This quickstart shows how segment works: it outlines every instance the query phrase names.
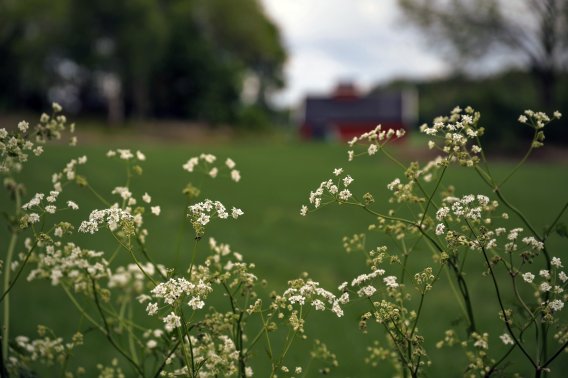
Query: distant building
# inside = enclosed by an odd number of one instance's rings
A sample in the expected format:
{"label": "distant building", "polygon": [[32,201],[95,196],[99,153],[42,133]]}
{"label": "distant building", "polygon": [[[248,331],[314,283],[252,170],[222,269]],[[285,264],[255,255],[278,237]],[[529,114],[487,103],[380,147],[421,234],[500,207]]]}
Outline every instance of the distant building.
{"label": "distant building", "polygon": [[384,129],[409,129],[417,119],[417,97],[415,91],[392,91],[362,95],[352,83],[343,83],[338,85],[330,96],[307,96],[303,111],[304,115],[300,130],[302,136],[307,139],[340,139],[347,140],[373,129],[380,123]]}

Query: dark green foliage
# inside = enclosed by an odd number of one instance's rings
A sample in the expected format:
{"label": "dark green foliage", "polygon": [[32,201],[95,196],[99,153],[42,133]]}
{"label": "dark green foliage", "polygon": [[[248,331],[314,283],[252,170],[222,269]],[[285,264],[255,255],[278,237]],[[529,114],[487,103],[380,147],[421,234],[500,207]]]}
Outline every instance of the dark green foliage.
{"label": "dark green foliage", "polygon": [[[187,0],[131,0],[126,2],[109,0],[81,1],[57,0],[0,2],[0,110],[30,109],[41,110],[50,101],[66,97],[74,100],[61,104],[69,111],[108,115],[119,121],[125,116],[146,117],[186,117],[215,123],[236,121],[241,103],[241,87],[245,75],[254,75],[261,85],[256,103],[266,106],[265,92],[283,85],[282,68],[286,55],[278,29],[267,17],[258,0],[244,0],[240,2]],[[100,78],[106,75],[118,78],[120,93],[111,100],[103,95]],[[59,91],[72,91],[70,96],[57,96]],[[111,115],[112,105],[119,114]]]}
{"label": "dark green foliage", "polygon": [[[512,71],[485,78],[470,78],[463,76],[456,76],[451,78],[428,81],[394,81],[375,90],[387,88],[417,88],[419,97],[419,111],[418,124],[431,122],[433,118],[442,115],[457,104],[462,107],[471,106],[482,113],[481,126],[485,127],[486,136],[484,140],[484,145],[489,148],[497,149],[503,153],[521,151],[526,147],[526,143],[520,143],[521,140],[529,140],[532,134],[531,130],[515,121],[525,109],[532,109],[536,111],[545,110],[537,108],[538,98],[538,93],[534,83],[534,78],[528,73],[520,71]],[[552,109],[568,115],[568,75],[563,75],[558,77],[555,100]],[[546,143],[563,144],[568,144],[568,128],[562,119],[546,130]]]}

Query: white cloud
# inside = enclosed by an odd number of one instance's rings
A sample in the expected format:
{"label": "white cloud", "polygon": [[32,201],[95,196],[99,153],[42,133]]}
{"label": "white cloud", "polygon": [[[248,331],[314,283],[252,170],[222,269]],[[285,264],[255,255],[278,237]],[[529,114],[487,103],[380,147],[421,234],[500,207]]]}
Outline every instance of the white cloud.
{"label": "white cloud", "polygon": [[415,77],[439,75],[446,71],[447,67],[441,58],[427,52],[424,42],[416,32],[401,24],[401,18],[395,0],[263,0],[266,10],[280,27],[290,56],[286,69],[288,88],[277,97],[277,101],[284,104],[297,104],[306,93],[327,91],[335,85],[338,80],[352,80],[361,86],[368,87],[379,81],[384,81],[394,77],[407,76]]}

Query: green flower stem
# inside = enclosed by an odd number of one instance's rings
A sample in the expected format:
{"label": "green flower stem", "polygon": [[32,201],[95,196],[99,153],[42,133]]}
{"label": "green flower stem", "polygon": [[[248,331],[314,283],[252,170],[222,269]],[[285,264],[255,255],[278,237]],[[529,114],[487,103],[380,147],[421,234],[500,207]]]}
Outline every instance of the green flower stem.
{"label": "green flower stem", "polygon": [[85,185],[106,207],[110,207],[113,205],[108,201],[102,196],[89,184]]}
{"label": "green flower stem", "polygon": [[[18,231],[15,224],[13,225],[7,252],[6,259],[4,262],[3,299],[4,299],[3,306],[2,342],[2,356],[4,360],[3,362],[8,361],[9,355],[9,342],[10,320],[10,297],[9,293],[12,286],[10,278],[11,272],[11,266],[13,257],[18,239]],[[19,215],[21,210],[21,199],[19,190],[14,190],[16,204],[15,209],[16,219]]]}
{"label": "green flower stem", "polygon": [[10,268],[16,243],[17,243],[18,236],[17,232],[13,231],[10,240],[4,268],[4,278],[3,311],[2,340],[2,353],[6,362],[9,354],[8,340],[9,341],[10,313],[10,297],[9,293],[11,288],[10,275],[11,270]]}
{"label": "green flower stem", "polygon": [[423,211],[422,217],[419,223],[418,224],[419,229],[422,229],[423,223],[426,217],[428,210],[433,198],[437,191],[443,179],[445,173],[447,169],[447,166],[444,166],[440,175],[436,183],[434,190],[433,190],[431,195],[427,196],[428,200],[425,208]]}
{"label": "green flower stem", "polygon": [[561,218],[568,208],[568,202],[567,202],[560,211],[554,220],[544,233],[543,238],[543,240],[546,240],[554,228]]}
{"label": "green flower stem", "polygon": [[509,318],[504,307],[499,287],[490,261],[487,255],[486,251],[484,247],[482,247],[483,256],[490,272],[497,297],[502,314],[504,319],[505,325],[509,333],[514,340],[516,344],[525,356],[536,369],[537,367],[535,362],[520,342],[520,341],[516,336],[511,327]]}
{"label": "green flower stem", "polygon": [[484,175],[485,173],[492,181],[492,176],[490,171],[490,167],[488,163],[488,161],[485,154],[485,151],[482,145],[479,135],[476,135],[476,138],[477,144],[481,149],[480,154],[485,167]]}
{"label": "green flower stem", "polygon": [[[267,327],[268,321],[265,321],[264,316],[263,318],[262,310],[259,311],[263,325],[263,326],[249,344],[248,348],[247,349],[247,353],[250,353],[256,344],[261,338],[264,335],[266,335],[267,343],[268,350],[265,352],[269,353],[269,358],[272,359],[272,350],[269,337],[268,338]],[[273,317],[271,316],[267,319],[269,320]]]}
{"label": "green flower stem", "polygon": [[131,246],[127,245],[124,244],[113,231],[111,233],[115,239],[122,247],[128,251],[136,265],[145,276],[151,282],[156,286],[157,282],[144,270],[139,261],[134,254],[132,250]]}
{"label": "green flower stem", "polygon": [[510,354],[516,347],[516,345],[512,345],[507,351],[498,361],[493,364],[489,370],[489,371],[486,372],[484,376],[486,377],[490,377],[495,371],[500,364],[506,360],[506,359]]}
{"label": "green flower stem", "polygon": [[91,279],[94,301],[103,322],[104,326],[104,333],[106,337],[109,342],[122,356],[126,358],[135,369],[139,375],[144,376],[144,372],[137,362],[137,357],[134,355],[130,355],[125,351],[116,343],[112,337],[112,333],[108,324],[108,322],[101,305],[97,292],[96,283],[92,277]]}
{"label": "green flower stem", "polygon": [[239,370],[238,375],[241,377],[245,377],[245,366],[243,350],[243,333],[241,324],[244,313],[237,311],[234,301],[234,297],[224,281],[221,282],[226,292],[229,297],[230,303],[231,308],[234,315],[239,315],[237,322],[234,325],[233,333],[234,337],[234,342],[238,350],[239,354]]}
{"label": "green flower stem", "polygon": [[[122,349],[118,344],[116,344],[110,335],[109,331],[92,318],[78,302],[74,296],[66,286],[63,284],[61,285],[68,297],[76,308],[80,312],[81,316],[88,320],[94,327],[107,337],[107,339],[112,346],[122,355],[130,362],[131,362],[140,375],[143,376],[143,373],[138,365],[133,363],[132,359]],[[95,300],[98,308],[98,296],[95,295]],[[105,327],[109,325],[105,323]],[[103,320],[107,319],[103,317]]]}
{"label": "green flower stem", "polygon": [[[137,364],[139,364],[139,362],[137,354],[135,347],[135,341],[136,341],[133,335],[134,335],[130,327],[126,326],[125,328],[127,329],[128,335],[128,342],[130,351],[130,355],[133,357],[133,361]],[[132,320],[133,316],[132,309],[132,304],[129,300],[128,305],[128,316],[129,320]],[[101,315],[104,316],[103,312]]]}
{"label": "green flower stem", "polygon": [[[469,322],[468,333],[475,332],[476,328],[473,311],[473,307],[471,303],[471,299],[468,288],[462,273],[459,268],[455,263],[450,263],[450,266],[454,272],[457,281],[460,289],[460,291],[465,303]],[[398,221],[416,227],[423,236],[427,238],[430,242],[440,253],[444,251],[442,247],[418,224],[409,220],[401,218],[384,215],[376,212],[370,209],[365,205],[361,203],[349,203],[361,207],[366,211],[378,217],[381,217],[388,220]]]}
{"label": "green flower stem", "polygon": [[2,296],[0,296],[0,302],[2,302],[5,297],[10,291],[17,281],[25,267],[28,261],[36,247],[38,242],[37,238],[36,241],[26,255],[23,262],[20,266],[13,280],[11,280],[9,285],[7,289],[3,292]]}
{"label": "green flower stem", "polygon": [[162,362],[155,373],[153,375],[154,378],[157,378],[161,376],[161,373],[166,365],[167,360],[173,355],[181,343],[181,340],[178,340],[174,345],[172,348],[164,358]]}
{"label": "green flower stem", "polygon": [[156,264],[154,264],[154,263],[150,257],[145,245],[142,241],[139,234],[137,232],[136,237],[136,241],[143,255],[146,259],[147,261],[151,263],[155,266],[157,271],[164,280],[168,277],[159,269],[158,269]]}
{"label": "green flower stem", "polygon": [[549,364],[553,362],[567,347],[568,349],[568,341],[567,341],[542,365],[542,369],[546,368]]}
{"label": "green flower stem", "polygon": [[[271,377],[275,376],[276,369],[281,366],[294,341],[296,336],[298,332],[297,330],[292,330],[292,328],[290,328],[284,344],[285,346],[282,353],[279,358],[277,363],[276,364],[272,363],[272,370]],[[305,320],[305,316],[304,318],[302,318],[303,312],[303,306],[300,306],[299,318]],[[290,333],[292,333],[291,337]]]}
{"label": "green flower stem", "polygon": [[192,251],[192,256],[190,264],[188,271],[188,275],[190,279],[191,278],[192,272],[194,266],[195,260],[197,253],[197,249],[200,238],[195,238],[195,239]]}
{"label": "green flower stem", "polygon": [[[412,365],[406,358],[404,352],[397,341],[396,335],[393,334],[392,331],[385,322],[382,322],[383,327],[388,334],[396,348],[398,354],[400,358],[403,363],[403,368],[410,369],[409,365]],[[399,328],[393,320],[387,319],[393,324],[393,328],[397,331],[399,335],[402,339],[406,339],[405,335]],[[370,297],[367,297],[367,301],[368,300],[373,311],[376,312],[377,310],[375,304]],[[413,347],[409,341],[408,348]],[[404,370],[404,374],[406,377],[406,370]],[[411,349],[408,354],[411,355]]]}
{"label": "green flower stem", "polygon": [[521,211],[507,201],[503,195],[499,188],[495,187],[494,190],[499,199],[512,211],[517,215],[530,230],[533,235],[539,240],[542,241],[542,237],[537,233],[535,229]]}
{"label": "green flower stem", "polygon": [[[412,177],[412,181],[416,183],[418,188],[419,188],[423,196],[428,197],[429,197],[429,202],[433,203],[435,208],[437,208],[437,205],[433,202],[432,197],[434,196],[428,196],[425,190],[419,181],[417,177]],[[405,171],[407,170],[407,167],[401,162],[389,153],[383,148],[380,150],[393,162],[400,167]],[[422,211],[425,215],[426,212],[423,208]],[[441,177],[436,187],[436,189],[438,185],[441,180]],[[444,167],[444,172],[447,167],[445,165]],[[437,192],[435,191],[434,190],[433,194]]]}
{"label": "green flower stem", "polygon": [[[530,317],[535,324],[537,324],[537,320],[532,312],[528,306],[522,298],[518,290],[518,287],[516,283],[516,279],[515,275],[511,274],[510,273],[511,277],[512,285],[515,296],[523,308]],[[509,256],[510,260],[510,270],[512,273],[513,265],[512,254],[510,252]]]}
{"label": "green flower stem", "polygon": [[[181,341],[182,349],[185,363],[189,371],[190,367],[191,369],[190,374],[187,375],[190,377],[195,377],[197,372],[195,367],[195,363],[193,351],[193,347],[190,334],[190,329],[187,328],[187,324],[180,304],[177,309],[178,316],[181,318],[182,327],[177,327],[179,336]],[[187,337],[189,344],[189,351],[184,342],[184,336],[188,336]]]}
{"label": "green flower stem", "polygon": [[523,158],[517,164],[509,173],[496,187],[501,188],[517,171],[526,161],[532,152],[534,148],[534,141],[535,143],[537,137],[538,131],[536,128],[535,130],[532,141],[531,140],[530,146]]}
{"label": "green flower stem", "polygon": [[270,338],[268,332],[267,326],[273,315],[271,315],[266,321],[263,314],[261,310],[260,314],[262,323],[263,323],[263,330],[266,337],[267,345],[268,350],[267,351],[270,359],[272,360],[273,358],[273,352]]}
{"label": "green flower stem", "polygon": [[518,216],[532,233],[538,240],[542,241],[543,239],[536,231],[522,212],[514,206],[505,198],[498,185],[496,185],[490,180],[483,176],[483,174],[479,167],[476,167],[475,169],[483,180],[495,193],[501,201],[506,206]]}
{"label": "green flower stem", "polygon": [[401,162],[392,155],[383,147],[382,146],[381,150],[387,158],[396,164],[400,167],[405,171],[406,171],[407,167]]}
{"label": "green flower stem", "polygon": [[69,290],[66,285],[62,284],[61,286],[64,290],[66,294],[73,304],[84,318],[88,320],[95,328],[104,334],[106,334],[106,330],[95,320],[88,314],[78,302],[71,292]]}
{"label": "green flower stem", "polygon": [[425,295],[425,293],[421,294],[419,306],[417,310],[416,318],[415,319],[412,330],[411,331],[409,337],[409,342],[410,342],[416,330],[418,324],[418,320],[420,316],[424,301]]}

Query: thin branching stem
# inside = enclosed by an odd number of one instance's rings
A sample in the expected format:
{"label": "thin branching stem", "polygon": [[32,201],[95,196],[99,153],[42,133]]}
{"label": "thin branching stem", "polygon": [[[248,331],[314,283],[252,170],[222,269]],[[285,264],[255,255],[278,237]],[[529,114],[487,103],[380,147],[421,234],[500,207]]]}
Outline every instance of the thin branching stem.
{"label": "thin branching stem", "polygon": [[534,149],[534,143],[536,140],[538,131],[539,130],[535,129],[532,141],[531,141],[529,149],[527,151],[524,156],[509,173],[497,186],[497,188],[501,188],[518,170],[527,160],[530,155]]}
{"label": "thin branching stem", "polygon": [[104,328],[104,333],[107,339],[112,346],[125,358],[129,361],[129,362],[141,376],[144,376],[144,371],[137,362],[137,358],[130,355],[125,351],[116,343],[112,337],[112,332],[110,328],[106,317],[103,310],[98,296],[96,284],[95,280],[92,277],[91,279],[94,301],[103,322]]}
{"label": "thin branching stem", "polygon": [[[11,276],[12,262],[19,234],[16,224],[11,224],[11,233],[6,258],[4,262],[3,299],[3,313],[2,336],[2,351],[3,363],[9,359],[9,343],[10,321],[10,302]],[[19,190],[17,188],[14,192],[15,196],[15,207],[16,219],[18,218],[21,210],[21,198]]]}

